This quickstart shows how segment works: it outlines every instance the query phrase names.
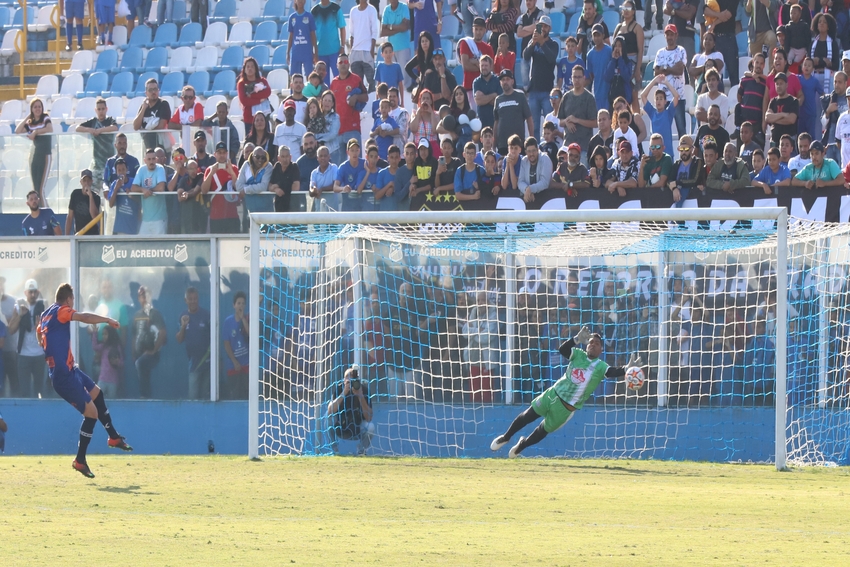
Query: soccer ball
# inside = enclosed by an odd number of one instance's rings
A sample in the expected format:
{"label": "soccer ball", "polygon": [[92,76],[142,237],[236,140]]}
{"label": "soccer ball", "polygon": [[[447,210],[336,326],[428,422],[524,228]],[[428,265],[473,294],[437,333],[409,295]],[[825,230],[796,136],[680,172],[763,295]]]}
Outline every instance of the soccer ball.
{"label": "soccer ball", "polygon": [[630,390],[639,390],[643,385],[645,381],[645,375],[642,369],[638,367],[631,367],[626,370],[625,379],[627,386]]}

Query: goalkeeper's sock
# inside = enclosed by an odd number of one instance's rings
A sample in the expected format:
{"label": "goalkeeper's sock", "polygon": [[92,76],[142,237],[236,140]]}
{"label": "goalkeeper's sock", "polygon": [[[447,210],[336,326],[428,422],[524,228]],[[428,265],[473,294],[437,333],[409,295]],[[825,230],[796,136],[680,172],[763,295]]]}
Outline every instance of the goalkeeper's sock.
{"label": "goalkeeper's sock", "polygon": [[76,27],[77,44],[81,47],[83,44],[83,25],[81,24],[77,24]]}
{"label": "goalkeeper's sock", "polygon": [[548,434],[545,429],[543,423],[540,423],[535,429],[532,433],[519,444],[520,446],[518,452],[519,452],[530,446],[538,443],[544,439]]}
{"label": "goalkeeper's sock", "polygon": [[511,439],[513,435],[514,435],[526,426],[540,417],[540,415],[535,412],[531,406],[515,418],[506,433],[502,437],[503,442]]}
{"label": "goalkeeper's sock", "polygon": [[68,48],[72,46],[73,38],[74,26],[72,21],[66,21],[66,36]]}
{"label": "goalkeeper's sock", "polygon": [[76,457],[76,461],[81,464],[86,464],[86,454],[88,446],[91,440],[94,428],[97,420],[94,418],[85,417],[80,429],[80,433],[77,456]]}
{"label": "goalkeeper's sock", "polygon": [[110,438],[114,439],[120,437],[113,425],[111,417],[105,403],[104,396],[101,391],[93,402],[98,412],[98,418],[106,430]]}

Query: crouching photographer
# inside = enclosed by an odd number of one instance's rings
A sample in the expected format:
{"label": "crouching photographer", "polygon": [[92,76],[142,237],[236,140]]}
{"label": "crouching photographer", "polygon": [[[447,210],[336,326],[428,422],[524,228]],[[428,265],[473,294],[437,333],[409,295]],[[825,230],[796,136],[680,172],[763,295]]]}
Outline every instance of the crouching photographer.
{"label": "crouching photographer", "polygon": [[359,444],[357,450],[357,455],[363,455],[370,446],[375,427],[371,422],[373,414],[370,397],[367,384],[359,379],[359,369],[357,365],[352,365],[345,373],[340,393],[331,401],[328,407],[328,415],[330,423],[329,433],[333,452],[338,454],[338,439],[351,440],[359,439]]}

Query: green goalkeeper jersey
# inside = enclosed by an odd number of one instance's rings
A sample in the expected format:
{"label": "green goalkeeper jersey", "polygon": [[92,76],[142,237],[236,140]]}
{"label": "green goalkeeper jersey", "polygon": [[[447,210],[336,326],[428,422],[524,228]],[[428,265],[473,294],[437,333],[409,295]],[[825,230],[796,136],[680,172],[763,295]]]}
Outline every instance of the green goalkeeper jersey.
{"label": "green goalkeeper jersey", "polygon": [[608,364],[599,358],[591,361],[584,350],[574,347],[571,352],[569,365],[564,375],[554,384],[553,388],[558,396],[565,402],[579,410],[604,378],[609,366]]}

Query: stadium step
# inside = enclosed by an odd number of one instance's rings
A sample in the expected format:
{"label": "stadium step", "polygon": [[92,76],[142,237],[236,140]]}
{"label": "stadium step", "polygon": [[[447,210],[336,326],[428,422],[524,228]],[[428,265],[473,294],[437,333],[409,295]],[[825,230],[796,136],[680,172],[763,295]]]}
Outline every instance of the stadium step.
{"label": "stadium step", "polygon": [[[17,100],[21,99],[20,95],[19,84],[16,79],[15,84],[4,84],[0,85],[0,101]],[[35,80],[30,82],[25,82],[24,89],[24,97],[35,93],[37,85],[37,77]]]}
{"label": "stadium step", "polygon": [[[83,45],[84,49],[91,50],[95,49],[96,45],[96,40],[92,38],[88,33],[83,38]],[[48,50],[46,53],[54,54],[56,46],[57,40],[48,40]],[[64,52],[65,47],[67,44],[64,34],[59,40],[59,48],[60,52]],[[76,38],[73,38],[74,51],[76,51]]]}

